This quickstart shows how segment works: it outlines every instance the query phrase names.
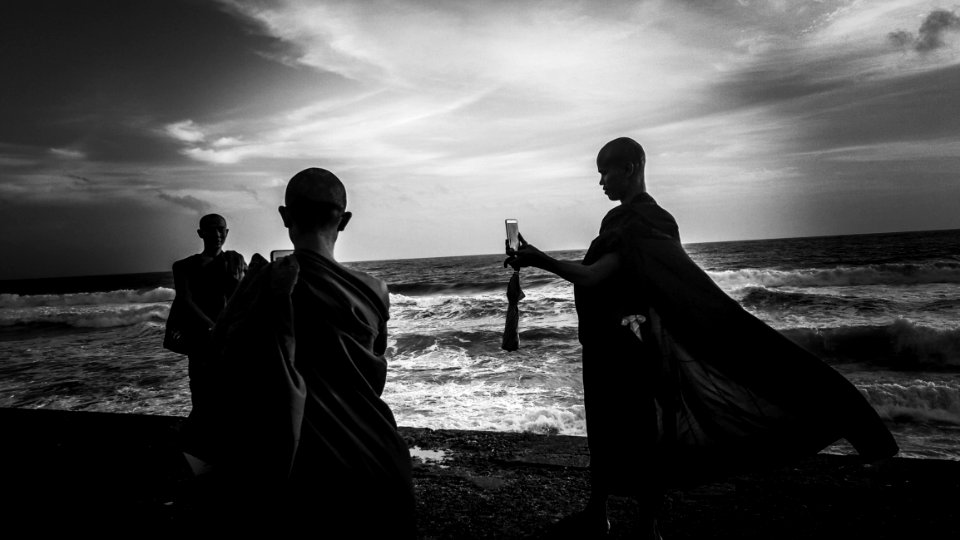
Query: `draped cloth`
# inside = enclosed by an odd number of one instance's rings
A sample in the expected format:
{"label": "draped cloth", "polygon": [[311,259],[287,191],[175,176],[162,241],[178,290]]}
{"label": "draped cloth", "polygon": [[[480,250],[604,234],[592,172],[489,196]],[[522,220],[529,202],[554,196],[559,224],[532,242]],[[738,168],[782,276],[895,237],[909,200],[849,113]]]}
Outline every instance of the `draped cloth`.
{"label": "draped cloth", "polygon": [[[609,457],[614,463],[598,465],[609,477],[621,468],[636,474],[620,474],[625,481],[648,482],[683,486],[762,465],[774,465],[815,453],[843,437],[848,440],[863,458],[871,460],[891,456],[899,452],[895,441],[873,408],[851,383],[831,367],[743,309],[736,301],[728,296],[689,257],[682,247],[675,219],[645,193],[610,211],[602,221],[600,233],[583,260],[587,264],[611,251],[620,255],[622,269],[606,290],[576,289],[581,341],[584,348],[584,384],[589,438],[595,426],[599,429],[601,458]],[[614,422],[590,412],[591,400],[620,400],[599,408],[608,415],[618,413],[614,408],[631,408],[635,426],[627,427],[621,418]],[[638,313],[646,318],[639,340],[618,323],[620,318]],[[643,434],[632,441],[648,448],[632,448],[633,459],[617,440],[626,428]],[[624,384],[624,371],[628,371],[635,380]],[[631,395],[610,398],[615,393]]]}
{"label": "draped cloth", "polygon": [[519,320],[519,301],[523,299],[525,295],[521,288],[519,271],[514,271],[508,283],[507,291],[508,307],[501,347],[504,350],[513,352],[519,349],[519,334],[518,330]]}
{"label": "draped cloth", "polygon": [[247,497],[258,512],[272,508],[278,521],[289,525],[298,510],[310,514],[320,531],[332,531],[332,525],[343,525],[350,534],[380,534],[378,527],[388,527],[393,537],[415,536],[414,505],[409,451],[388,405],[380,398],[386,379],[385,347],[389,300],[384,282],[346,268],[315,253],[298,250],[292,255],[268,264],[256,254],[249,273],[215,325],[218,410],[208,429],[216,433],[217,446],[211,464],[229,488],[228,498]]}

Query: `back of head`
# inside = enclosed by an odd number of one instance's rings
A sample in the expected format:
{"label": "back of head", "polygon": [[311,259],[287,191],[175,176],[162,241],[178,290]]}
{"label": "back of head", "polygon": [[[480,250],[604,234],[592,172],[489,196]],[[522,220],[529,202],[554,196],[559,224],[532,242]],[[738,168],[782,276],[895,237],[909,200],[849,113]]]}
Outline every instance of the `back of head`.
{"label": "back of head", "polygon": [[603,146],[598,154],[597,160],[598,164],[603,164],[609,167],[622,167],[628,164],[634,164],[642,178],[645,162],[645,153],[641,145],[634,140],[628,137],[621,137],[608,142]]}
{"label": "back of head", "polygon": [[342,182],[332,173],[322,168],[308,168],[294,175],[288,183],[285,192],[285,203],[291,223],[304,231],[325,229],[337,226],[346,208],[346,192]]}

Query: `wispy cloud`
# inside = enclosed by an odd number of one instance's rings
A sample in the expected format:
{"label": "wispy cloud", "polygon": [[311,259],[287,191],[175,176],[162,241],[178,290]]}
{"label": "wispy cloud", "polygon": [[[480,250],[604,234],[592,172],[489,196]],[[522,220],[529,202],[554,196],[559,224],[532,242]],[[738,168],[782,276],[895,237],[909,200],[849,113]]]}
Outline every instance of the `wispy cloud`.
{"label": "wispy cloud", "polygon": [[166,201],[178,206],[191,210],[199,214],[204,214],[210,212],[211,206],[209,203],[191,195],[174,195],[160,191],[157,193],[157,197],[162,200]]}
{"label": "wispy cloud", "polygon": [[55,156],[60,158],[77,160],[86,158],[86,154],[82,151],[73,149],[65,148],[51,148],[50,153]]}
{"label": "wispy cloud", "polygon": [[206,136],[199,126],[191,120],[186,120],[169,124],[165,128],[165,132],[170,136],[177,140],[188,143],[196,143],[204,141]]}

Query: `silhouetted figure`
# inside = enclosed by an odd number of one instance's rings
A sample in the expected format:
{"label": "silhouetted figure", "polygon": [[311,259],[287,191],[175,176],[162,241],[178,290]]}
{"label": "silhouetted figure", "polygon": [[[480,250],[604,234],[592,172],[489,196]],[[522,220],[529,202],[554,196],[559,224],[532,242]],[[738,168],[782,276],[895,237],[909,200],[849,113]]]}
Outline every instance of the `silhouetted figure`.
{"label": "silhouetted figure", "polygon": [[332,172],[310,167],[289,180],[280,214],[295,248],[294,254],[269,263],[254,254],[248,275],[217,322],[213,335],[218,354],[215,364],[218,406],[208,430],[216,434],[217,448],[209,461],[225,502],[215,518],[228,526],[267,525],[274,529],[302,530],[335,538],[414,538],[416,531],[410,455],[390,409],[380,397],[385,385],[389,297],[385,282],[335,262],[334,245],[350,219],[344,186]]}
{"label": "silhouetted figure", "polygon": [[872,407],[842,375],[753,316],[722,291],[684,252],[675,219],[646,193],[644,174],[645,155],[641,146],[627,137],[606,143],[596,159],[606,197],[621,203],[603,218],[598,236],[591,244],[582,262],[557,261],[521,239],[521,247],[504,262],[515,267],[535,266],[573,282],[583,358],[583,385],[593,491],[584,511],[564,519],[558,531],[571,537],[606,534],[608,527],[606,503],[609,494],[637,497],[648,538],[659,538],[656,519],[666,486],[688,486],[741,470],[813,454],[842,437],[847,439],[865,459],[874,460],[896,455],[898,447]]}
{"label": "silhouetted figure", "polygon": [[[181,352],[188,354],[188,371],[192,405],[190,427],[198,417],[210,414],[213,397],[210,388],[212,374],[210,370],[211,344],[211,331],[218,316],[244,276],[247,267],[242,255],[234,251],[223,251],[222,247],[229,232],[226,221],[221,215],[209,214],[201,218],[197,232],[203,243],[203,251],[174,263],[173,272],[176,295],[171,308],[170,321],[176,328],[178,335],[176,339],[182,346]],[[202,434],[188,436],[190,443],[185,450],[191,454],[202,457],[206,449]]]}

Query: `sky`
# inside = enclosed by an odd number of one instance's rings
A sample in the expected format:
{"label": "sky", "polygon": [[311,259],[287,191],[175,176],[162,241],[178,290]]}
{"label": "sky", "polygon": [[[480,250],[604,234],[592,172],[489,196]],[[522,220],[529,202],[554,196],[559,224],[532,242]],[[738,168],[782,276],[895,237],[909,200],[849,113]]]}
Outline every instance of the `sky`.
{"label": "sky", "polygon": [[497,253],[503,249],[504,218],[517,218],[525,238],[543,250],[584,249],[597,233],[602,216],[616,204],[603,196],[594,158],[603,143],[623,135],[636,139],[647,151],[647,190],[677,218],[684,243],[960,228],[960,2],[889,0],[408,1],[73,1],[19,0],[3,3],[0,37],[0,279],[161,271],[203,247],[196,233],[199,216],[215,211],[228,219],[227,247],[246,256],[291,247],[277,212],[287,179],[308,166],[329,169],[345,182],[353,219],[337,244],[337,260],[350,261]]}

